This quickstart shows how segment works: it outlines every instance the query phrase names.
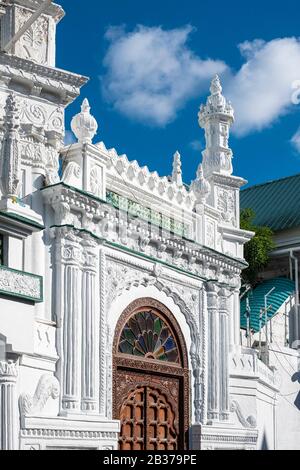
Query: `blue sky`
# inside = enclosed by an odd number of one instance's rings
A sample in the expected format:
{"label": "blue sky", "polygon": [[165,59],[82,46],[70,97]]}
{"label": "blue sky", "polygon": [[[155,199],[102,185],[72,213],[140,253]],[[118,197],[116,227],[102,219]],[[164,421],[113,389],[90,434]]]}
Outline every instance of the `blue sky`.
{"label": "blue sky", "polygon": [[102,140],[108,148],[115,147],[119,154],[126,153],[130,160],[136,160],[163,175],[171,174],[172,156],[177,149],[181,153],[184,179],[188,183],[194,178],[204,145],[204,135],[197,122],[198,106],[205,101],[211,76],[216,72],[220,73],[224,87],[224,95],[230,98],[236,111],[236,123],[230,141],[234,156],[234,174],[246,178],[251,185],[300,172],[300,104],[292,104],[292,84],[300,81],[300,47],[299,32],[300,6],[296,0],[281,2],[262,1],[238,2],[187,0],[183,2],[176,0],[119,0],[101,1],[57,0],[66,10],[66,16],[58,26],[57,41],[57,67],[90,76],[90,81],[82,90],[82,96],[66,110],[66,125],[68,129],[71,117],[78,112],[82,97],[87,97],[99,125],[97,140]]}

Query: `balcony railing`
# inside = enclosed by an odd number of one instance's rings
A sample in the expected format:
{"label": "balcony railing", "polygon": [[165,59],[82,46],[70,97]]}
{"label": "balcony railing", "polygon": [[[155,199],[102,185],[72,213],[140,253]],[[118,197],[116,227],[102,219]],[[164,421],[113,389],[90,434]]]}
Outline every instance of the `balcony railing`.
{"label": "balcony railing", "polygon": [[43,278],[39,276],[25,272],[12,269],[2,265],[0,265],[0,293],[5,295],[23,299],[29,300],[33,302],[43,302]]}

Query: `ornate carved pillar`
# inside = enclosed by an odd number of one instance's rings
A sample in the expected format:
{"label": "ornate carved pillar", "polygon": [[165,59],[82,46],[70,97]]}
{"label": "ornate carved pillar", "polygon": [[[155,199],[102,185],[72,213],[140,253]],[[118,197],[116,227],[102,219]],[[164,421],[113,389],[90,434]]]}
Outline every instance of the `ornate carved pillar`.
{"label": "ornate carved pillar", "polygon": [[99,412],[99,382],[98,378],[99,364],[99,356],[98,352],[99,338],[99,318],[97,279],[97,270],[99,262],[98,257],[97,242],[89,235],[86,236],[82,235],[83,239],[82,243],[84,260],[82,278],[82,364],[81,377],[82,375],[81,392],[81,409],[86,412]]}
{"label": "ornate carved pillar", "polygon": [[59,328],[58,335],[58,350],[60,358],[60,378],[62,395],[61,404],[61,411],[71,413],[80,411],[81,405],[81,357],[82,331],[81,304],[82,300],[81,293],[81,271],[82,249],[80,245],[80,239],[72,229],[65,227],[56,229],[56,290],[55,294],[56,302],[56,312],[58,319]]}
{"label": "ornate carved pillar", "polygon": [[206,287],[207,293],[208,328],[208,405],[207,414],[208,420],[219,420],[219,401],[220,397],[219,374],[219,362],[220,358],[219,353],[219,319],[218,296],[216,284],[211,283],[207,283]]}
{"label": "ornate carved pillar", "polygon": [[219,294],[220,333],[219,349],[220,361],[220,420],[225,421],[229,419],[229,349],[229,323],[228,300],[228,296],[229,292],[222,288]]}
{"label": "ornate carved pillar", "polygon": [[1,186],[3,195],[8,198],[12,196],[18,196],[20,186],[21,172],[21,165],[19,146],[20,111],[20,107],[18,102],[14,93],[8,95],[5,107],[5,130],[2,148],[1,180]]}
{"label": "ornate carved pillar", "polygon": [[0,450],[16,450],[17,442],[16,443],[17,423],[17,402],[15,394],[15,389],[18,372],[18,367],[16,363],[12,361],[1,361],[0,364]]}

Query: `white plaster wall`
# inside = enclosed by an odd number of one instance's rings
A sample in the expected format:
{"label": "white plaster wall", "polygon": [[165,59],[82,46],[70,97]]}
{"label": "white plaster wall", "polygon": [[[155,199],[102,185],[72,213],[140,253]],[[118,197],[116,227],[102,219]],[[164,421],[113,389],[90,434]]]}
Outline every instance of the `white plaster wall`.
{"label": "white plaster wall", "polygon": [[11,344],[13,351],[31,354],[34,350],[34,304],[22,302],[14,299],[10,300],[11,299],[0,298],[0,318],[1,332],[7,339],[7,344]]}
{"label": "white plaster wall", "polygon": [[259,432],[258,436],[257,449],[260,450],[273,450],[276,448],[275,435],[275,401],[276,393],[265,386],[261,384],[258,384],[257,397],[257,425]]}
{"label": "white plaster wall", "polygon": [[23,270],[24,266],[23,265],[23,241],[22,239],[11,236],[9,236],[8,243],[8,264],[9,268],[15,269],[18,270]]}
{"label": "white plaster wall", "polygon": [[282,450],[289,450],[300,449],[300,386],[299,357],[298,352],[289,348],[279,348],[272,345],[270,351],[270,362],[276,366],[280,386],[280,390],[277,396],[276,419],[276,448]]}

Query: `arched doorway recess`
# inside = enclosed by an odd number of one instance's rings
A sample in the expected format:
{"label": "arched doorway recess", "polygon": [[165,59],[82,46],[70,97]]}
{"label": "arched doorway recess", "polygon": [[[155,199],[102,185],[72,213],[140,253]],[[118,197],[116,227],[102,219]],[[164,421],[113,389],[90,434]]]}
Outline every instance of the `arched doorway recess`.
{"label": "arched doorway recess", "polygon": [[113,418],[121,420],[121,429],[119,441],[119,450],[182,450],[188,448],[189,408],[190,398],[188,360],[184,338],[177,322],[170,310],[160,302],[151,298],[142,298],[134,301],[122,312],[116,327],[113,346]]}

